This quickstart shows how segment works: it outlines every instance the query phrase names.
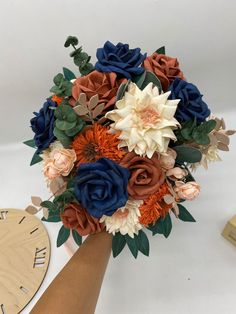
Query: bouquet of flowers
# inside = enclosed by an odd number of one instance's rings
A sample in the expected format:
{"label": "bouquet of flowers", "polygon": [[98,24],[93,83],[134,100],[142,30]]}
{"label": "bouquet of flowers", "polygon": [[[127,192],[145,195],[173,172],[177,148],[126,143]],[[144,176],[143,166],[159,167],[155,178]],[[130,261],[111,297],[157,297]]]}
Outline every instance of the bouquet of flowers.
{"label": "bouquet of flowers", "polygon": [[[62,245],[71,234],[78,245],[82,244],[82,237],[104,230],[113,234],[112,250],[114,258],[122,251],[126,244],[136,259],[139,251],[149,256],[149,242],[145,230],[151,231],[153,235],[161,234],[168,238],[172,227],[171,215],[183,221],[195,222],[195,220],[182,203],[187,200],[194,200],[199,194],[201,188],[190,173],[199,166],[207,167],[209,162],[220,160],[219,150],[228,151],[229,136],[233,134],[234,130],[226,130],[224,120],[213,116],[201,93],[195,85],[188,82],[180,68],[178,60],[165,54],[165,47],[160,48],[149,56],[138,48],[131,49],[128,44],[106,42],[103,47],[97,49],[95,66],[90,61],[90,57],[78,43],[78,39],[70,35],[63,46],[73,49],[70,54],[80,73],[79,77],[67,68],[53,78],[54,86],[49,90],[52,94],[47,98],[39,112],[35,112],[30,122],[34,138],[24,143],[36,149],[30,165],[41,162],[46,182],[53,195],[47,200],[42,202],[40,198],[33,197],[31,201],[43,210],[43,221],[52,222],[63,222],[57,240],[57,246]],[[27,211],[39,211],[33,206],[28,206]]]}

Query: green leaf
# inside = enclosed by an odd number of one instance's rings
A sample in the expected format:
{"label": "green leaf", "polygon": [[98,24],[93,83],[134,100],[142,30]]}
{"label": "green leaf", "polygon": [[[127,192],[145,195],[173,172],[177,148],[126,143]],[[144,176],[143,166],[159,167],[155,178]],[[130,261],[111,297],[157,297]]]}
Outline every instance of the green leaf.
{"label": "green leaf", "polygon": [[35,148],[35,143],[34,139],[29,140],[25,141],[22,143],[32,148]]}
{"label": "green leaf", "polygon": [[130,82],[131,81],[127,81],[126,83],[121,84],[117,92],[116,99],[116,101],[118,101],[123,98],[123,97],[128,86]]}
{"label": "green leaf", "polygon": [[59,247],[66,242],[70,235],[70,229],[65,228],[64,225],[63,225],[59,231],[57,239],[57,247]]}
{"label": "green leaf", "polygon": [[62,91],[59,87],[55,85],[56,86],[53,86],[50,90],[50,92],[59,96],[62,95]]}
{"label": "green leaf", "polygon": [[145,79],[146,75],[146,71],[145,71],[140,75],[138,75],[134,77],[132,81],[133,81],[140,89]]}
{"label": "green leaf", "polygon": [[70,45],[74,46],[78,45],[78,41],[79,42],[77,38],[78,37],[72,36],[68,36],[64,44],[64,47],[69,47]]}
{"label": "green leaf", "polygon": [[116,233],[113,237],[112,244],[112,248],[113,256],[114,258],[119,255],[125,246],[126,245],[126,241],[125,236],[121,235],[119,231],[118,233]]}
{"label": "green leaf", "polygon": [[210,140],[207,134],[201,132],[201,133],[196,130],[194,130],[193,133],[193,138],[197,144],[202,145],[206,145],[210,144]]}
{"label": "green leaf", "polygon": [[159,48],[156,50],[156,53],[160,54],[164,54],[165,56],[165,46],[163,46]]}
{"label": "green leaf", "polygon": [[196,221],[193,217],[187,210],[183,205],[179,204],[178,203],[179,213],[178,218],[183,221],[188,222],[196,222]]}
{"label": "green leaf", "polygon": [[89,57],[87,53],[83,52],[79,52],[81,53],[77,53],[74,57],[74,63],[78,66],[80,66],[87,61]]}
{"label": "green leaf", "polygon": [[139,246],[138,246],[140,253],[141,251],[144,255],[149,256],[149,241],[147,236],[144,231],[140,230],[139,231],[138,236],[138,240]]}
{"label": "green leaf", "polygon": [[74,128],[76,125],[76,121],[73,122],[69,122],[65,120],[61,120],[57,119],[56,122],[56,128],[57,128],[62,131],[68,130]]}
{"label": "green leaf", "polygon": [[79,247],[82,243],[82,236],[80,235],[79,234],[76,230],[72,230],[72,235],[74,240]]}
{"label": "green leaf", "polygon": [[63,80],[64,78],[62,73],[58,73],[53,79],[54,84],[57,86],[59,86]]}
{"label": "green leaf", "polygon": [[60,130],[55,127],[53,133],[56,138],[60,141],[63,146],[63,147],[68,148],[70,147],[71,143],[71,138],[67,136],[64,132]]}
{"label": "green leaf", "polygon": [[45,219],[44,216],[41,220],[45,222],[53,222],[54,223],[62,221],[61,220],[61,219],[60,215],[52,215],[54,216],[49,216],[48,219]]}
{"label": "green leaf", "polygon": [[137,236],[135,234],[134,238],[132,238],[127,234],[126,233],[125,238],[126,242],[132,254],[135,258],[137,258],[138,252],[138,241],[136,240]]}
{"label": "green leaf", "polygon": [[85,65],[79,67],[79,70],[82,76],[84,76],[88,74],[92,71],[94,70],[94,66],[90,63],[88,63],[84,64]]}
{"label": "green leaf", "polygon": [[35,152],[31,160],[30,165],[31,166],[42,161],[43,159],[36,153],[38,152]]}
{"label": "green leaf", "polygon": [[154,83],[153,84],[158,87],[159,91],[160,94],[162,90],[162,87],[160,81],[155,74],[149,71],[144,72],[146,73],[145,78],[141,86],[140,85],[140,89],[144,90],[143,89],[150,83]]}
{"label": "green leaf", "polygon": [[83,128],[85,124],[83,120],[81,118],[80,120],[82,121],[78,121],[77,125],[73,128],[68,130],[65,130],[66,135],[71,136],[69,137],[73,137],[79,133]]}
{"label": "green leaf", "polygon": [[186,146],[176,146],[172,148],[176,151],[177,154],[176,163],[181,163],[179,164],[186,162],[191,163],[195,163],[200,161],[202,157],[202,154],[198,149]]}
{"label": "green leaf", "polygon": [[40,205],[42,207],[48,208],[50,210],[55,210],[56,208],[55,204],[53,202],[46,200],[47,201],[43,201]]}
{"label": "green leaf", "polygon": [[147,230],[148,229],[153,232],[152,233],[153,236],[157,234],[164,234],[163,218],[162,220],[161,218],[157,220],[154,225],[153,225],[148,226]]}
{"label": "green leaf", "polygon": [[214,129],[216,125],[216,121],[214,120],[209,120],[205,122],[204,123],[204,128],[205,132],[209,134],[213,129],[214,131]]}
{"label": "green leaf", "polygon": [[82,46],[80,46],[80,47],[76,49],[70,53],[70,57],[74,57],[75,55],[80,54],[82,50]]}
{"label": "green leaf", "polygon": [[74,73],[72,71],[65,67],[63,67],[63,73],[66,80],[71,81],[72,79],[76,79],[76,77]]}
{"label": "green leaf", "polygon": [[168,237],[172,229],[172,224],[170,214],[168,213],[163,220],[163,225],[164,231],[163,233],[166,238]]}

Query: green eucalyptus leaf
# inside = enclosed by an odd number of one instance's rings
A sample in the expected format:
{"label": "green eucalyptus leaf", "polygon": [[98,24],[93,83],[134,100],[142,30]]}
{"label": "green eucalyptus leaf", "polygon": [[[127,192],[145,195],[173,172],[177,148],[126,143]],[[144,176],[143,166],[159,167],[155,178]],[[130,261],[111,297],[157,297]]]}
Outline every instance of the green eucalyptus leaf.
{"label": "green eucalyptus leaf", "polygon": [[63,73],[66,80],[70,81],[77,78],[76,77],[75,75],[72,71],[65,67],[63,67]]}
{"label": "green eucalyptus leaf", "polygon": [[145,79],[144,80],[141,86],[140,87],[141,91],[142,90],[150,83],[154,83],[153,84],[158,87],[159,93],[161,93],[162,89],[161,83],[160,81],[155,74],[149,71],[146,71]]}
{"label": "green eucalyptus leaf", "polygon": [[62,221],[61,220],[61,219],[60,215],[52,215],[54,216],[49,216],[48,219],[45,219],[44,216],[41,220],[45,222],[53,222],[54,223]]}
{"label": "green eucalyptus leaf", "polygon": [[140,75],[134,76],[135,77],[131,80],[140,88],[141,88],[144,82],[146,75],[147,72],[145,71]]}
{"label": "green eucalyptus leaf", "polygon": [[42,207],[48,208],[48,209],[53,211],[54,209],[55,211],[56,207],[54,203],[50,201],[46,200],[47,201],[43,201],[40,205]]}
{"label": "green eucalyptus leaf", "polygon": [[63,131],[71,129],[75,127],[76,125],[76,121],[72,122],[69,122],[65,120],[58,120],[60,119],[56,120],[56,128],[58,128],[58,129]]}
{"label": "green eucalyptus leaf", "polygon": [[163,46],[159,48],[156,50],[156,53],[160,54],[164,54],[165,56],[165,46]]}
{"label": "green eucalyptus leaf", "polygon": [[75,242],[79,247],[82,243],[82,237],[76,230],[72,230],[72,235]]}
{"label": "green eucalyptus leaf", "polygon": [[152,233],[153,236],[157,234],[164,234],[164,230],[163,221],[161,218],[159,219],[154,223],[156,224],[150,225],[146,228],[148,229],[153,232]]}
{"label": "green eucalyptus leaf", "polygon": [[85,124],[83,120],[81,120],[82,122],[79,121],[74,128],[66,130],[65,129],[65,134],[69,136],[69,137],[73,137],[79,133],[83,128]]}
{"label": "green eucalyptus leaf", "polygon": [[70,229],[65,228],[64,225],[63,225],[59,231],[57,239],[57,247],[59,247],[66,242],[70,235]]}
{"label": "green eucalyptus leaf", "polygon": [[50,92],[59,96],[60,94],[61,96],[63,92],[62,89],[61,89],[57,86],[56,85],[54,86],[50,89]]}
{"label": "green eucalyptus leaf", "polygon": [[116,233],[113,237],[112,244],[112,248],[113,256],[114,258],[119,255],[125,246],[126,245],[126,241],[125,236],[121,235],[119,231],[118,233]]}
{"label": "green eucalyptus leaf", "polygon": [[62,82],[64,79],[63,74],[62,73],[58,73],[53,79],[54,84],[57,86],[59,86]]}
{"label": "green eucalyptus leaf", "polygon": [[126,233],[125,238],[126,242],[132,254],[135,258],[137,258],[138,252],[138,242],[136,238],[138,237],[135,235],[134,234],[134,238],[132,238],[127,234]]}
{"label": "green eucalyptus leaf", "polygon": [[79,67],[80,72],[82,76],[84,76],[88,74],[92,71],[94,70],[94,66],[90,63],[86,63],[85,65]]}
{"label": "green eucalyptus leaf", "polygon": [[193,217],[183,205],[179,204],[178,203],[179,213],[178,218],[183,221],[188,222],[196,222],[196,221]]}
{"label": "green eucalyptus leaf", "polygon": [[193,138],[197,144],[202,145],[208,145],[210,144],[210,140],[207,134],[198,132],[194,130],[193,134]]}
{"label": "green eucalyptus leaf", "polygon": [[53,132],[55,137],[60,141],[63,146],[63,147],[68,148],[69,148],[71,144],[71,140],[72,141],[70,137],[65,134],[65,132],[60,130],[56,127],[55,127]]}
{"label": "green eucalyptus leaf", "polygon": [[149,241],[147,236],[144,231],[140,230],[139,231],[138,236],[138,240],[139,246],[138,246],[140,253],[141,251],[144,255],[149,256]]}
{"label": "green eucalyptus leaf", "polygon": [[77,37],[73,36],[68,36],[64,44],[64,47],[69,47],[70,45],[74,46],[78,45],[79,42]]}
{"label": "green eucalyptus leaf", "polygon": [[75,55],[80,54],[82,50],[82,46],[76,49],[70,53],[70,57],[74,57]]}
{"label": "green eucalyptus leaf", "polygon": [[117,92],[116,99],[116,101],[118,101],[124,97],[125,93],[130,82],[131,81],[127,81],[126,83],[121,84]]}
{"label": "green eucalyptus leaf", "polygon": [[200,161],[202,157],[202,153],[197,149],[192,147],[186,146],[176,146],[172,148],[177,152],[176,163],[177,163],[181,164],[185,162],[191,163],[195,163]]}
{"label": "green eucalyptus leaf", "polygon": [[42,161],[43,159],[39,156],[40,155],[36,153],[38,152],[35,152],[31,160],[30,165],[31,166],[36,164]]}
{"label": "green eucalyptus leaf", "polygon": [[172,229],[172,224],[170,214],[168,213],[163,220],[163,225],[164,231],[163,233],[166,238],[168,237]]}

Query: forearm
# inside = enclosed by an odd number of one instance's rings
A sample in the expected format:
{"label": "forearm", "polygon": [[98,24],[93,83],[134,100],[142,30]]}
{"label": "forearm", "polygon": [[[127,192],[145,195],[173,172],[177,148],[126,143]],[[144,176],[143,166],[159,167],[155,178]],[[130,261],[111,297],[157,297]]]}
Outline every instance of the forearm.
{"label": "forearm", "polygon": [[90,235],[64,268],[57,276],[45,292],[32,311],[31,314],[39,314],[43,313],[52,314],[63,314],[67,313],[74,314],[92,314],[94,313],[102,282],[110,255],[112,242],[112,236],[106,232],[102,232],[94,235]]}

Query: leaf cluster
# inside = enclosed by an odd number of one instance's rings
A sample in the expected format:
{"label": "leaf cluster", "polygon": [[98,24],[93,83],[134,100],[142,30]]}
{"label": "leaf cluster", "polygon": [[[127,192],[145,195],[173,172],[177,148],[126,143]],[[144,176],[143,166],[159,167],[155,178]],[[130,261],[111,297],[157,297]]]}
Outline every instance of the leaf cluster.
{"label": "leaf cluster", "polygon": [[51,92],[56,95],[60,97],[67,97],[71,96],[72,90],[72,86],[73,84],[67,78],[66,79],[62,73],[58,73],[54,78],[53,81],[55,85],[50,89],[50,93]]}

